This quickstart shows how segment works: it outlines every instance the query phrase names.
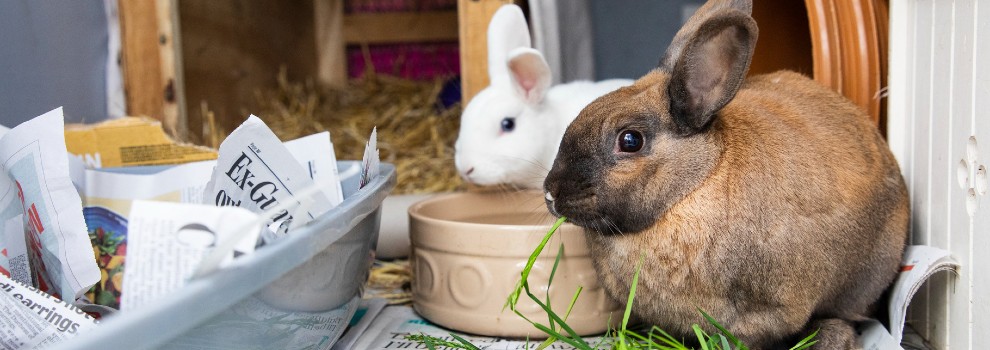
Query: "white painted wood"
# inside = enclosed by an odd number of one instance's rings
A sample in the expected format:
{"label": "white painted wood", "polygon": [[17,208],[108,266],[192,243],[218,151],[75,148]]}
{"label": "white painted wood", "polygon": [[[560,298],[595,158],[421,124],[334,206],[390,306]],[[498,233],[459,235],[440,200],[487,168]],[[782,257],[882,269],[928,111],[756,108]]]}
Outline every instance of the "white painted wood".
{"label": "white painted wood", "polygon": [[[952,82],[954,38],[953,32],[954,16],[953,11],[954,1],[932,1],[932,17],[931,80],[930,109],[928,117],[930,121],[930,143],[927,211],[928,219],[927,233],[930,238],[929,245],[952,251],[949,242],[953,233],[949,229],[948,208],[949,178],[956,179],[953,164],[949,159],[952,154],[951,125]],[[949,289],[953,287],[948,274],[937,274],[929,282],[929,342],[934,346],[941,349],[950,349],[950,334],[954,327],[948,322],[952,309],[945,306],[950,302]]]}
{"label": "white painted wood", "polygon": [[[972,266],[971,259],[973,252],[971,243],[970,218],[966,210],[966,192],[958,179],[959,170],[958,165],[966,150],[967,141],[972,132],[974,68],[973,39],[975,32],[975,0],[958,0],[954,2],[951,40],[952,44],[951,57],[951,84],[949,94],[949,139],[947,143],[950,147],[947,153],[945,168],[948,181],[944,190],[948,197],[946,204],[948,243],[948,250],[953,252],[956,258],[968,266]],[[958,275],[943,274],[948,281],[945,287],[949,297],[947,323],[949,327],[946,348],[972,348],[971,325],[971,310],[972,294],[971,283],[972,269],[962,269]]]}
{"label": "white painted wood", "polygon": [[[914,106],[918,74],[907,74],[916,71],[918,51],[916,36],[920,30],[916,24],[917,1],[895,1],[891,3],[890,31],[891,35],[890,56],[889,98],[888,129],[888,140],[901,167],[911,197],[914,198],[914,181],[913,170],[917,162],[914,157],[916,147],[915,136],[917,125],[914,121],[919,118],[917,108]],[[918,327],[920,323],[927,320],[927,287],[920,289],[912,304],[916,306],[908,310],[907,321]],[[910,244],[922,244],[911,234]],[[924,330],[923,326],[918,329]],[[914,221],[912,216],[912,227]]]}
{"label": "white painted wood", "polygon": [[[910,155],[912,166],[909,172],[903,175],[911,178],[912,187],[910,187],[912,212],[911,227],[913,244],[927,245],[931,243],[929,220],[930,206],[930,185],[929,181],[930,167],[932,77],[931,73],[933,21],[932,12],[934,4],[933,0],[919,0],[915,5],[914,19],[915,33],[913,40],[915,62],[911,71],[915,84],[911,95],[914,130],[912,139],[914,146]],[[929,299],[930,283],[921,288],[912,302],[911,322],[925,339],[931,337],[929,323],[930,318]]]}
{"label": "white painted wood", "polygon": [[[888,116],[887,127],[888,143],[899,163],[902,173],[907,173],[911,168],[911,154],[913,143],[909,136],[913,134],[913,108],[909,107],[910,101],[907,97],[913,91],[914,81],[914,75],[891,73],[888,78]],[[890,4],[890,13],[889,30],[891,34],[888,54],[889,58],[888,65],[890,72],[907,72],[913,70],[914,60],[913,38],[916,27],[913,21],[914,1],[895,1]],[[906,177],[907,187],[912,188],[910,177]]]}
{"label": "white painted wood", "polygon": [[[972,238],[971,251],[974,252],[967,264],[971,271],[973,300],[971,304],[972,324],[972,349],[987,348],[990,344],[990,282],[990,243],[990,194],[978,195],[980,205],[973,217],[970,231]],[[975,4],[977,29],[974,38],[975,69],[973,89],[974,112],[972,116],[972,133],[978,142],[980,153],[977,164],[990,165],[990,19],[990,2],[978,0]]]}
{"label": "white painted wood", "polygon": [[[977,167],[990,165],[990,91],[990,0],[893,0],[891,4],[889,135],[890,145],[901,166],[912,197],[912,244],[928,244],[950,250],[963,267],[958,275],[942,275],[929,281],[912,303],[908,321],[937,349],[982,349],[990,347],[990,273],[990,202],[987,194],[972,194],[977,204],[970,213],[970,193],[981,186],[975,182]],[[975,138],[979,155],[974,158],[969,146],[970,137]]]}

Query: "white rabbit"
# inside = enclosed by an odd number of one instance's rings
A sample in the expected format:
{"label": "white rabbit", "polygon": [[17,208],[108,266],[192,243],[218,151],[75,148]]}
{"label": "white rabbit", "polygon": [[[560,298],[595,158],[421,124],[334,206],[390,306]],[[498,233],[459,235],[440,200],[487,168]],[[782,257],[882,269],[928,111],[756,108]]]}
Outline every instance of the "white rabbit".
{"label": "white rabbit", "polygon": [[495,13],[488,27],[488,54],[490,85],[477,94],[467,105],[462,115],[459,136],[455,146],[455,163],[462,178],[471,183],[479,185],[492,185],[503,184],[525,188],[540,188],[552,164],[565,129],[585,106],[601,95],[631,84],[633,80],[615,79],[598,82],[581,81],[551,86],[551,71],[542,54],[531,47],[530,34],[522,11],[517,5],[504,5]]}

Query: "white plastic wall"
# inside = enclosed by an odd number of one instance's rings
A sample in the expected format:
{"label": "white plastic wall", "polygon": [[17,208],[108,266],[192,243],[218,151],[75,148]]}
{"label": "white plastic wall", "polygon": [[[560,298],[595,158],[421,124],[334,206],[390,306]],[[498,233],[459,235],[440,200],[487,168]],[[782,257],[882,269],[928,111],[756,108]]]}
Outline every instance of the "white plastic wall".
{"label": "white plastic wall", "polygon": [[988,199],[986,167],[990,164],[990,25],[990,0],[891,0],[889,103],[888,135],[890,144],[901,165],[912,199],[912,244],[927,244],[951,251],[962,267],[958,274],[940,274],[923,286],[912,303],[908,318],[911,325],[937,349],[983,349],[990,346],[990,270],[990,203]]}

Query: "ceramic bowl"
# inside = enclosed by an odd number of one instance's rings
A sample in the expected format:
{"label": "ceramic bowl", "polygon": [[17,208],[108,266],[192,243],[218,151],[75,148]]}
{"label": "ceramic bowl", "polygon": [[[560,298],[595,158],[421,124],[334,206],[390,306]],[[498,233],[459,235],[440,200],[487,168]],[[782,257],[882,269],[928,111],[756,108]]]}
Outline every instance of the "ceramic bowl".
{"label": "ceramic bowl", "polygon": [[[502,310],[507,298],[520,279],[520,274],[530,256],[555,221],[546,211],[541,192],[528,191],[505,193],[458,193],[441,195],[418,202],[410,207],[411,264],[413,269],[413,306],[418,313],[433,323],[454,330],[486,336],[546,338],[544,334],[509,309]],[[578,288],[584,287],[566,323],[583,336],[605,333],[611,320],[613,325],[622,318],[621,307],[609,299],[598,283],[583,233],[579,227],[566,223],[560,227],[539,257],[529,276],[530,290],[542,300],[546,298],[549,276],[559,249],[563,243],[563,254],[549,289],[552,309],[562,316]],[[517,308],[530,319],[546,324],[548,319],[545,312],[534,302],[523,295]]]}

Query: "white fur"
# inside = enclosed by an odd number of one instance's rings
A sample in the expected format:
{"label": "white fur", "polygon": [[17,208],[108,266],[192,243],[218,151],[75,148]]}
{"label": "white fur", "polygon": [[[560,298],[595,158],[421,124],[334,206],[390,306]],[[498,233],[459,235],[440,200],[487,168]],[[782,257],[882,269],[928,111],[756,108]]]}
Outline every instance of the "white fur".
{"label": "white fur", "polygon": [[[466,181],[480,185],[506,184],[526,188],[541,188],[558,150],[558,146],[566,128],[585,106],[601,95],[631,84],[633,80],[617,79],[598,82],[582,81],[550,86],[550,71],[542,54],[530,47],[529,33],[521,10],[516,5],[504,5],[495,13],[488,29],[490,84],[471,100],[462,114],[459,136],[455,146],[455,162],[460,174]],[[512,132],[502,133],[501,122],[506,117],[514,117],[515,127]]]}

